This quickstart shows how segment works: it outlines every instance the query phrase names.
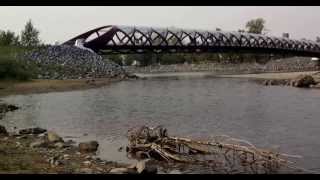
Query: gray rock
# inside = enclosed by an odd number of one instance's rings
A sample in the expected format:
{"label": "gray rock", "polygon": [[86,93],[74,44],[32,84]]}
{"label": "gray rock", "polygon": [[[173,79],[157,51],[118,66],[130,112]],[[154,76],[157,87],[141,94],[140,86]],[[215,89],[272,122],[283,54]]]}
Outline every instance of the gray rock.
{"label": "gray rock", "polygon": [[19,142],[16,142],[16,147],[21,147],[23,145]]}
{"label": "gray rock", "polygon": [[168,173],[170,174],[183,174],[178,170],[173,170]]}
{"label": "gray rock", "polygon": [[31,148],[46,147],[48,146],[48,143],[44,140],[39,140],[37,141],[36,141],[32,143],[29,145]]}
{"label": "gray rock", "polygon": [[92,169],[88,168],[81,168],[80,170],[79,168],[79,173],[89,174],[93,174],[94,172]]}
{"label": "gray rock", "polygon": [[20,135],[15,137],[17,138],[15,139],[27,139],[28,137],[28,135]]}
{"label": "gray rock", "polygon": [[41,133],[43,134],[39,134],[38,137],[41,138],[42,138],[47,136],[47,133]]}
{"label": "gray rock", "polygon": [[93,158],[89,155],[88,155],[84,158],[88,160],[89,160]]}
{"label": "gray rock", "polygon": [[80,152],[83,153],[87,153],[96,152],[98,148],[99,145],[97,141],[88,141],[90,142],[85,142],[79,143],[79,146],[78,147]]}
{"label": "gray rock", "polygon": [[136,171],[132,169],[126,168],[114,168],[110,170],[109,173],[114,174],[136,174]]}

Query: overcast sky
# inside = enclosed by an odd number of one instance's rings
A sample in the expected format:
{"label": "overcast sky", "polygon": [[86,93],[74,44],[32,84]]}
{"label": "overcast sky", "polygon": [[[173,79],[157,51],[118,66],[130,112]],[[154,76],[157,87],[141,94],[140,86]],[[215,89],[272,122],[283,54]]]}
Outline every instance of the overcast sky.
{"label": "overcast sky", "polygon": [[315,40],[316,36],[320,36],[320,7],[305,6],[299,7],[290,6],[268,7],[256,7],[252,6],[248,7],[242,6],[210,7],[190,6],[183,7],[174,6],[170,7],[162,6],[157,7],[155,6],[137,6],[127,7],[123,6],[99,7],[92,6],[84,7],[74,7],[70,6],[64,7],[60,6],[50,7],[33,6],[17,7],[6,7],[0,6],[0,30],[11,30],[20,33],[28,19],[32,19],[34,26],[40,30],[40,38],[47,43],[53,43],[56,41],[63,42],[77,35],[86,31],[100,26],[113,24],[126,25],[135,25],[168,27],[173,26],[183,28],[213,30],[218,27],[224,30],[232,30],[244,29],[245,24],[249,19],[261,17],[266,20],[266,27],[270,30],[270,34],[277,36],[281,36],[283,32],[288,32],[291,38],[298,39],[305,38]]}

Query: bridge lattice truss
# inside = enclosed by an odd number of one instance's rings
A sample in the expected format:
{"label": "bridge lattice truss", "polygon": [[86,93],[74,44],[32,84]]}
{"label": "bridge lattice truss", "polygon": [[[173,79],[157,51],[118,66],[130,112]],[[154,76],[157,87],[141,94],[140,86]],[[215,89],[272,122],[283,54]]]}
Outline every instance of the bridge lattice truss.
{"label": "bridge lattice truss", "polygon": [[82,34],[64,43],[67,45],[74,45],[77,40],[82,39],[84,46],[93,50],[98,53],[104,54],[117,53],[138,53],[153,52],[157,53],[170,52],[224,52],[228,51],[256,53],[285,54],[300,56],[320,57],[320,44],[313,41],[303,40],[295,40],[287,38],[283,38],[247,33],[216,31],[209,31],[187,30],[173,28],[171,29],[143,27],[117,26],[111,25],[97,28]]}

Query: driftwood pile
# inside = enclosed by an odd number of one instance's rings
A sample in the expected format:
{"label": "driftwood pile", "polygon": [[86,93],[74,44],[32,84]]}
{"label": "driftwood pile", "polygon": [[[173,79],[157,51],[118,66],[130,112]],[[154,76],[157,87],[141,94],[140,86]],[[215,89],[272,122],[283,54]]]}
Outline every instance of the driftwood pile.
{"label": "driftwood pile", "polygon": [[214,171],[220,173],[285,173],[292,172],[294,173],[305,172],[304,170],[293,166],[293,162],[288,161],[287,158],[292,157],[298,157],[293,155],[282,154],[257,148],[249,142],[224,136],[217,136],[209,141],[200,141],[184,138],[168,136],[167,130],[161,126],[153,128],[144,126],[142,127],[129,130],[127,135],[129,142],[127,149],[128,155],[132,155],[132,157],[136,157],[137,153],[141,157],[159,160],[161,161],[203,165],[208,166]]}

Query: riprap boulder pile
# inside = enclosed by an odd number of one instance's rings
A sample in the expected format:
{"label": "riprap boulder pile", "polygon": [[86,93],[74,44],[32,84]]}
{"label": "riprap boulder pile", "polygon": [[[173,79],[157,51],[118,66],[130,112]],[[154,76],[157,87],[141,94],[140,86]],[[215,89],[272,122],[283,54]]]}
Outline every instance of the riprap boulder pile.
{"label": "riprap boulder pile", "polygon": [[33,63],[37,66],[39,79],[71,79],[94,78],[102,78],[119,77],[126,76],[126,73],[122,67],[115,63],[95,53],[74,46],[62,45],[58,45],[56,46],[47,46],[35,49],[24,54],[22,58],[25,59],[29,63]]}

